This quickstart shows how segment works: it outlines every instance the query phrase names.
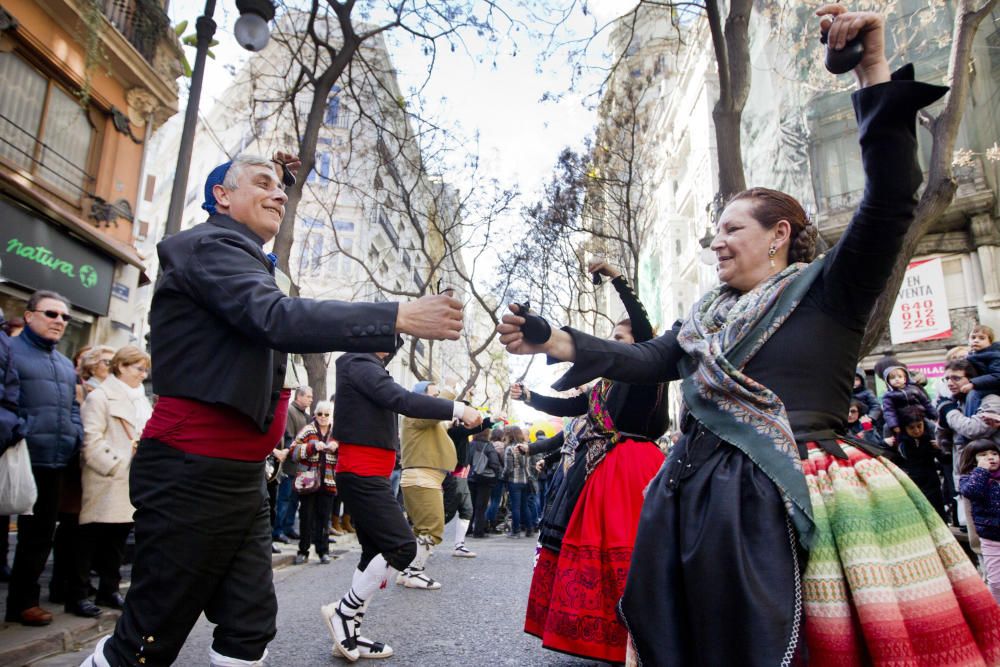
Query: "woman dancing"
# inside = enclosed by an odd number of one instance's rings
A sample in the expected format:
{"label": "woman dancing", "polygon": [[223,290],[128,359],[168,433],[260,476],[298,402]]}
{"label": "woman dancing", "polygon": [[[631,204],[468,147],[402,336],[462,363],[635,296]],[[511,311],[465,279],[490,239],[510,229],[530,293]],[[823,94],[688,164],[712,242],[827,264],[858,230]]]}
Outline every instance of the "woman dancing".
{"label": "woman dancing", "polygon": [[735,195],[721,214],[713,243],[721,285],[705,294],[682,324],[653,341],[629,346],[601,340],[570,329],[556,330],[544,344],[529,344],[522,335],[523,316],[508,314],[500,326],[501,340],[513,354],[545,353],[576,364],[555,386],[573,387],[595,376],[642,384],[683,378],[684,433],[646,495],[629,575],[618,613],[629,628],[636,659],[644,665],[895,665],[976,665],[1000,663],[1000,612],[973,567],[933,508],[901,470],[860,443],[842,436],[856,360],[869,315],[887,280],[914,212],[921,173],[916,160],[915,113],[942,96],[946,89],[914,81],[910,65],[890,76],[885,54],[883,17],[826,4],[817,11],[831,48],[840,49],[856,35],[863,39],[864,55],[855,72],[861,89],[853,94],[866,181],[863,199],[842,239],[824,256],[813,261],[816,231],[797,201],[782,193],[758,187]]}
{"label": "woman dancing", "polygon": [[[544,648],[602,661],[624,662],[628,634],[614,612],[623,591],[642,506],[642,492],[663,464],[664,457],[654,442],[667,428],[666,386],[662,384],[631,384],[601,380],[585,393],[569,399],[540,396],[519,387],[512,389],[512,397],[555,416],[577,417],[565,430],[561,480],[550,495],[539,538],[539,545],[526,614],[525,631],[542,639]],[[629,317],[615,325],[610,339],[624,344],[651,340],[654,334],[645,310],[621,273],[603,261],[594,261],[588,271],[610,276]]]}

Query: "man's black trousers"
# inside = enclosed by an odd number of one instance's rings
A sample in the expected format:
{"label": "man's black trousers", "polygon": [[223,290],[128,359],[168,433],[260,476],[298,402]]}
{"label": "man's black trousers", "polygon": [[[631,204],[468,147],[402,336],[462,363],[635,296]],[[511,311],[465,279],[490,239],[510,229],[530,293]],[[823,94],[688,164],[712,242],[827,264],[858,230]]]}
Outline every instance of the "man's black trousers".
{"label": "man's black trousers", "polygon": [[336,479],[338,493],[352,519],[362,551],[359,569],[364,571],[375,556],[381,553],[390,566],[400,571],[406,568],[417,554],[415,537],[393,494],[389,478],[377,476],[364,476],[337,472]]}
{"label": "man's black trousers", "polygon": [[185,453],[154,440],[142,440],[130,471],[130,497],[135,509],[135,553],[131,586],[126,598],[125,609],[103,651],[112,666],[129,665],[157,666],[172,664],[202,611],[215,626],[213,649],[224,656],[250,661],[260,659],[276,631],[277,606],[272,580],[269,510],[262,462],[248,462],[206,457]]}

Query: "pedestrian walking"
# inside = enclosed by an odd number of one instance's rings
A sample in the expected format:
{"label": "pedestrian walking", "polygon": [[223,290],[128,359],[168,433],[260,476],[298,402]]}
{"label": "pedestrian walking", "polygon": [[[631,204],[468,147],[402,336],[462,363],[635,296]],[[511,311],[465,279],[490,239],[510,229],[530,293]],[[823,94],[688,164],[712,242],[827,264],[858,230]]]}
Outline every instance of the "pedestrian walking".
{"label": "pedestrian walking", "polygon": [[[865,51],[856,72],[862,89],[854,94],[866,184],[861,204],[840,240],[821,258],[815,259],[816,230],[797,201],[783,193],[758,187],[735,195],[720,214],[712,244],[720,285],[703,296],[682,324],[646,344],[626,345],[555,327],[542,345],[526,342],[517,305],[498,328],[510,353],[542,353],[575,366],[553,386],[562,390],[599,377],[628,382],[661,382],[683,378],[684,434],[646,492],[632,560],[619,611],[629,629],[636,661],[645,664],[777,665],[806,661],[818,664],[964,664],[1000,661],[1000,611],[947,527],[922,496],[907,489],[891,463],[840,435],[851,394],[851,380],[869,315],[888,278],[914,214],[921,173],[917,160],[916,114],[943,95],[943,88],[913,81],[912,66],[890,74],[884,51],[884,17],[831,4],[820,7],[821,27],[835,49],[859,35]],[[883,581],[875,600],[864,585],[874,576]],[[894,508],[889,523],[883,508]],[[919,558],[919,570],[907,566]]]}
{"label": "pedestrian walking", "polygon": [[489,439],[491,433],[488,430],[474,434],[470,447],[470,485],[473,495],[474,514],[471,529],[473,538],[485,538],[489,533],[489,529],[486,512],[494,488],[500,484],[503,468],[500,458]]}

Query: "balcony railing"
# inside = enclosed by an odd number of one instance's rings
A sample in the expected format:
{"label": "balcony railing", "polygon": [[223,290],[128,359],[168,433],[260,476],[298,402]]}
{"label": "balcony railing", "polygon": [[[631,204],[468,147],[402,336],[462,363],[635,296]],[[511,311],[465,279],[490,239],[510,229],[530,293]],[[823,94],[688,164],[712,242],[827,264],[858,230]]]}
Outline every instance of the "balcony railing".
{"label": "balcony railing", "polygon": [[157,45],[169,27],[169,19],[158,0],[99,0],[103,14],[136,50],[152,65]]}
{"label": "balcony railing", "polygon": [[95,179],[80,165],[37,137],[34,133],[20,126],[12,119],[0,113],[0,157],[8,161],[15,166],[43,178],[58,189],[74,198],[89,196],[88,189]]}
{"label": "balcony railing", "polygon": [[[953,175],[958,186],[957,199],[971,191],[989,187],[985,181],[983,164],[981,158],[975,157],[969,165],[956,165],[953,170]],[[851,191],[820,198],[819,205],[819,212],[823,214],[835,214],[842,211],[856,209],[864,192],[863,188]],[[918,196],[922,195],[925,186],[928,173],[923,172],[923,181],[917,191]]]}

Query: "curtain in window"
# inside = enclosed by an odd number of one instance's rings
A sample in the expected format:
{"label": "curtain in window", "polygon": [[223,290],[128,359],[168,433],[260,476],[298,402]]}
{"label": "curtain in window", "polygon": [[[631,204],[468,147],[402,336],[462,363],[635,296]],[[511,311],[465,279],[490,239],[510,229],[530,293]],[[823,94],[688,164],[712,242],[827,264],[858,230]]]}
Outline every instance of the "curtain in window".
{"label": "curtain in window", "polygon": [[74,98],[57,86],[53,86],[46,115],[43,141],[45,145],[42,154],[42,168],[40,175],[60,189],[78,195],[86,186],[86,161],[92,137],[92,130],[85,111]]}
{"label": "curtain in window", "polygon": [[43,109],[47,84],[46,79],[18,57],[10,53],[0,53],[0,89],[3,93],[0,97],[0,156],[17,166],[27,170],[31,169],[36,137],[39,129],[40,114]]}

